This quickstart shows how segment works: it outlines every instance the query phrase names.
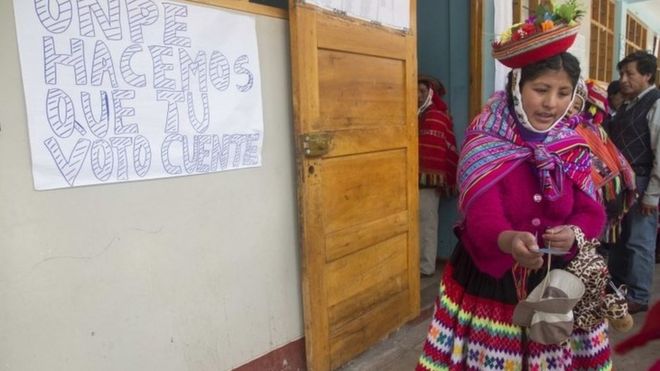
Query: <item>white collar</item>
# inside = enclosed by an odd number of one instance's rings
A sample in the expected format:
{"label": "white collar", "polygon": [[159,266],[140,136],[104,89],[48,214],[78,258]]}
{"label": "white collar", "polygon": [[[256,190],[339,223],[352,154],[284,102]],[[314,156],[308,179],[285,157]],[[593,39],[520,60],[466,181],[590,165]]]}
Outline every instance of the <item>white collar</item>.
{"label": "white collar", "polygon": [[575,97],[577,89],[573,90],[571,102],[567,107],[563,114],[551,125],[546,130],[539,130],[533,127],[529,121],[525,112],[524,111],[522,101],[522,97],[520,89],[521,69],[519,68],[512,69],[512,85],[511,83],[512,90],[514,110],[520,123],[527,129],[533,132],[543,134],[547,133],[559,123],[564,117],[570,108]]}

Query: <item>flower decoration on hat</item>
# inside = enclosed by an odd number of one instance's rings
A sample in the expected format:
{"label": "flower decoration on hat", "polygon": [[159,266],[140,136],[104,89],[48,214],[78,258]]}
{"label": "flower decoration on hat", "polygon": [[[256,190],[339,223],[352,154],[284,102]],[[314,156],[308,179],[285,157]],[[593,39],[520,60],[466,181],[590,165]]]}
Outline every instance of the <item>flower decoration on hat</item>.
{"label": "flower decoration on hat", "polygon": [[541,60],[566,51],[574,42],[578,29],[578,21],[585,13],[579,7],[576,0],[569,0],[562,4],[555,7],[552,1],[547,1],[538,7],[535,14],[522,23],[515,24],[501,34],[498,40],[493,43],[493,56],[506,66],[513,68],[518,68]]}

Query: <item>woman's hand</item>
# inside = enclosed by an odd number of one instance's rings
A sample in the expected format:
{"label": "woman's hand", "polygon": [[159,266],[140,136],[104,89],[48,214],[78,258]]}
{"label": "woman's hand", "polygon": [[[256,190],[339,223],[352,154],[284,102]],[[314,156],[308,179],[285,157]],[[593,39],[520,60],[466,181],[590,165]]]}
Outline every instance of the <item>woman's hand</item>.
{"label": "woman's hand", "polygon": [[572,229],[567,225],[554,226],[556,227],[549,228],[543,233],[542,237],[544,241],[545,246],[549,248],[558,249],[567,251],[572,247],[575,241],[575,235]]}
{"label": "woman's hand", "polygon": [[520,231],[505,231],[499,234],[498,243],[501,250],[507,253],[510,253],[514,259],[520,266],[531,269],[539,269],[543,264],[542,253],[538,252],[538,246],[536,238],[534,235],[528,232]]}
{"label": "woman's hand", "polygon": [[540,269],[543,263],[542,253],[538,253],[538,244],[535,236],[528,232],[517,232],[515,236],[513,237],[511,247],[511,254],[520,266],[531,269]]}

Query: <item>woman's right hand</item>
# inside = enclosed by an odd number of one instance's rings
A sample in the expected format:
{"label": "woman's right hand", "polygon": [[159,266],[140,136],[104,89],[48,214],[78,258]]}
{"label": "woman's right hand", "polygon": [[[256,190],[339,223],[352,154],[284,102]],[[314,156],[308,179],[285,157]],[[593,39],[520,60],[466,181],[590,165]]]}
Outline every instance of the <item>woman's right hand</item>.
{"label": "woman's right hand", "polygon": [[531,269],[539,269],[543,264],[543,254],[537,251],[539,249],[536,237],[531,233],[524,231],[503,231],[497,240],[501,250],[512,255],[513,258],[520,266]]}
{"label": "woman's right hand", "polygon": [[542,267],[543,263],[543,254],[538,251],[539,247],[535,236],[528,232],[517,232],[512,240],[511,254],[519,265],[531,269],[538,269]]}

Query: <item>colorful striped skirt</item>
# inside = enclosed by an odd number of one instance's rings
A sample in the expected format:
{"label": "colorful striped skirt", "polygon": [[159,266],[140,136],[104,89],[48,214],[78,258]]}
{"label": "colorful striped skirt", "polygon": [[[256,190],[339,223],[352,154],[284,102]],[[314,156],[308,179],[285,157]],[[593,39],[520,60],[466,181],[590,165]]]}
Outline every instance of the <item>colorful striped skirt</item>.
{"label": "colorful striped skirt", "polygon": [[[570,338],[560,345],[545,345],[526,339],[524,329],[512,324],[512,315],[517,301],[513,279],[510,272],[500,280],[479,272],[468,254],[459,244],[445,269],[441,283],[439,296],[436,300],[434,314],[416,371],[448,370],[612,370],[609,341],[605,322],[588,331],[575,328]],[[528,285],[539,281],[542,273],[529,279]]]}

